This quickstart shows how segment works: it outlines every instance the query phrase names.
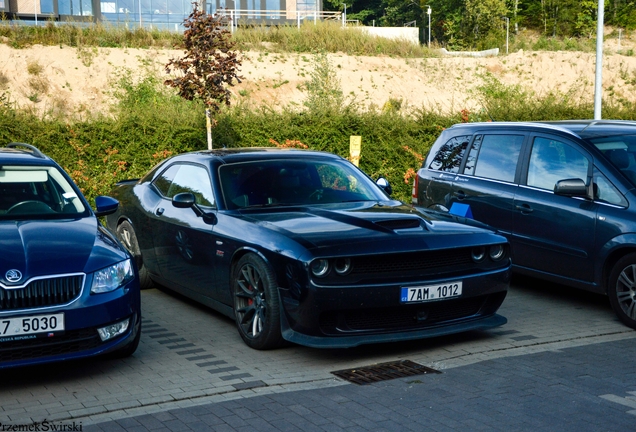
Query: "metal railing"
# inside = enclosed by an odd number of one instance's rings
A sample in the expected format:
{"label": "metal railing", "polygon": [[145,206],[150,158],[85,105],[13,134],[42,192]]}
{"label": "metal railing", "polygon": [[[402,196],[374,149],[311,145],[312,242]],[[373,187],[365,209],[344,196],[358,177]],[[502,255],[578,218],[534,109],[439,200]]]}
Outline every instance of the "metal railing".
{"label": "metal railing", "polygon": [[299,28],[303,21],[311,20],[315,23],[319,20],[342,20],[344,15],[340,12],[328,11],[286,10],[265,10],[243,9],[219,9],[217,10],[208,12],[227,16],[230,21],[232,31],[238,27],[239,23],[265,21],[280,21],[295,22]]}

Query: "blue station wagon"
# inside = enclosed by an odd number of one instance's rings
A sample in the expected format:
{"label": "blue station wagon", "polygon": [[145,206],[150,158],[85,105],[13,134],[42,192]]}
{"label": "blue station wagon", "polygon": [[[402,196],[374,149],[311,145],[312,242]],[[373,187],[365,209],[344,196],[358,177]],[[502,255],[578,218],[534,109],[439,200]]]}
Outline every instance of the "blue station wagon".
{"label": "blue station wagon", "polygon": [[636,122],[582,120],[576,121],[516,123],[512,122],[472,123],[454,125],[443,132],[432,147],[415,180],[413,198],[413,204],[474,218],[497,229],[509,239],[512,254],[513,268],[518,272],[607,295],[614,310],[621,321],[630,327],[636,328]]}
{"label": "blue station wagon", "polygon": [[129,356],[137,349],[141,332],[140,289],[135,263],[127,251],[101,224],[96,218],[116,211],[119,202],[109,197],[96,197],[97,212],[93,212],[78,188],[60,166],[32,145],[12,143],[0,149],[0,368],[52,362],[108,354],[114,356]]}

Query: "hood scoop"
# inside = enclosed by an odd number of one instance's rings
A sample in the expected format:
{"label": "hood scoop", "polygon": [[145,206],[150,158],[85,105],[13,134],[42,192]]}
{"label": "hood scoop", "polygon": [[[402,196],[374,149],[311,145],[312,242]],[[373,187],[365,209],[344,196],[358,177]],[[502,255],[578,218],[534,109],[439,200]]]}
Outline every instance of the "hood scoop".
{"label": "hood scoop", "polygon": [[400,218],[398,219],[389,219],[385,220],[375,221],[375,224],[387,229],[394,231],[398,230],[422,228],[421,219],[417,218]]}

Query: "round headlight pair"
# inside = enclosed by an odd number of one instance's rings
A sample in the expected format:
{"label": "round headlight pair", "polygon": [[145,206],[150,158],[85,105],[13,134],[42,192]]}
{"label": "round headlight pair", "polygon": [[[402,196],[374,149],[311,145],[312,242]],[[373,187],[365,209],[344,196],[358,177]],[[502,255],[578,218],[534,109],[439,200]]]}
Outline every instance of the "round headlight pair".
{"label": "round headlight pair", "polygon": [[333,265],[328,259],[318,259],[313,261],[310,266],[312,274],[317,277],[322,277],[326,276],[329,272],[332,266],[334,270],[337,274],[342,276],[347,274],[351,271],[352,267],[351,260],[348,258],[338,258],[333,261]]}
{"label": "round headlight pair", "polygon": [[491,260],[496,262],[502,260],[505,255],[505,249],[504,245],[499,244],[490,246],[488,248],[484,247],[477,247],[472,249],[471,256],[474,262],[480,262],[484,260],[487,254]]}

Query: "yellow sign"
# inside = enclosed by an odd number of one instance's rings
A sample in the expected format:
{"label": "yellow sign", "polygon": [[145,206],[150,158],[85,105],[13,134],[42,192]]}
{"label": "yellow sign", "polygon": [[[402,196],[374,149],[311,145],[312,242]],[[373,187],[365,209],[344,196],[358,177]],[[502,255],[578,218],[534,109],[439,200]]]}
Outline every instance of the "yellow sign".
{"label": "yellow sign", "polygon": [[354,165],[359,166],[359,162],[361,153],[361,136],[350,136],[350,160]]}

